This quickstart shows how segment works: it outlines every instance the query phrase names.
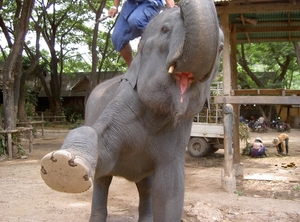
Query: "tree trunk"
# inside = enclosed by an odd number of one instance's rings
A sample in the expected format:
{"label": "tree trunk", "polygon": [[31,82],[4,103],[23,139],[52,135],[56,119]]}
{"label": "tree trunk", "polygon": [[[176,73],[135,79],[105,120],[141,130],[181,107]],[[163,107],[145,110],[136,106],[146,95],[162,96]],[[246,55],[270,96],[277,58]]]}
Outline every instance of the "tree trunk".
{"label": "tree trunk", "polygon": [[58,61],[55,49],[55,45],[53,43],[52,51],[50,48],[51,52],[51,66],[50,64],[51,70],[51,77],[50,86],[53,102],[51,103],[55,105],[55,106],[53,111],[54,115],[60,115],[62,114],[61,97],[60,99],[61,91],[61,82],[59,79],[58,69],[58,65],[57,65],[59,61]]}
{"label": "tree trunk", "polygon": [[17,118],[18,116],[18,107],[19,103],[20,85],[21,84],[20,82],[22,74],[22,55],[20,54],[17,59],[16,65],[15,65],[14,82],[14,105],[16,113]]}
{"label": "tree trunk", "polygon": [[240,66],[246,71],[248,75],[255,83],[259,88],[264,88],[263,84],[261,82],[257,77],[251,70],[248,65],[248,63],[245,56],[244,46],[245,45],[241,44],[241,53],[238,53],[241,55],[239,59],[237,60]]}
{"label": "tree trunk", "polygon": [[26,105],[26,89],[25,85],[26,79],[26,72],[23,72],[21,76],[20,83],[19,95],[18,104],[18,120],[21,122],[27,122]]}
{"label": "tree trunk", "polygon": [[298,43],[299,42],[294,42],[294,46],[297,58],[298,69],[299,68],[300,70],[300,47]]}
{"label": "tree trunk", "polygon": [[38,66],[37,67],[37,73],[43,87],[46,95],[49,101],[49,106],[54,109],[55,107],[54,102],[54,98],[53,100],[52,95],[46,82],[45,79],[46,74],[44,74],[45,71],[40,68],[42,67]]}
{"label": "tree trunk", "polygon": [[15,41],[11,48],[10,53],[7,58],[4,64],[3,71],[3,92],[4,114],[4,128],[9,130],[10,129],[14,129],[16,126],[16,111],[14,105],[15,105],[14,96],[14,81],[15,83],[14,77],[16,68],[17,61],[22,55],[23,46],[26,33],[28,28],[29,18],[31,14],[32,8],[34,4],[34,0],[27,0],[23,2],[21,16],[17,25],[16,33],[15,37]]}
{"label": "tree trunk", "polygon": [[106,4],[106,0],[102,0],[100,5],[98,9],[95,8],[91,2],[92,1],[87,1],[90,7],[95,14],[95,18],[96,22],[94,26],[93,36],[92,45],[92,70],[89,82],[89,88],[88,88],[86,97],[85,101],[87,101],[87,99],[92,90],[95,88],[98,83],[97,78],[98,80],[97,73],[97,68],[99,59],[98,55],[97,46],[98,37],[99,29],[99,20],[103,11],[103,7],[104,8]]}

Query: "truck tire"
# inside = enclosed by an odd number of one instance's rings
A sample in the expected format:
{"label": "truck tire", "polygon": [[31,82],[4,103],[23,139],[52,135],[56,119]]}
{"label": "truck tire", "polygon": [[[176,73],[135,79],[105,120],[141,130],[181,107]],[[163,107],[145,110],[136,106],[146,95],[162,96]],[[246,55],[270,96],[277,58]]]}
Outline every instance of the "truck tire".
{"label": "truck tire", "polygon": [[189,142],[188,147],[189,154],[193,157],[197,157],[197,158],[206,156],[209,153],[210,147],[206,140],[204,138],[194,137],[195,138],[191,138]]}

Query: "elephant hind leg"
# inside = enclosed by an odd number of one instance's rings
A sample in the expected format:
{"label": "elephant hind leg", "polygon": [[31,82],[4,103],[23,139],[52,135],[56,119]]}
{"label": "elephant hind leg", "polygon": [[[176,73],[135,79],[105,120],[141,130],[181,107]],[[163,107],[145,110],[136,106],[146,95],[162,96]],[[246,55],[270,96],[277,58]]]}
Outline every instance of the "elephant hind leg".
{"label": "elephant hind leg", "polygon": [[82,159],[73,156],[69,151],[65,150],[59,150],[48,154],[42,158],[41,163],[41,176],[42,178],[48,186],[57,191],[71,193],[78,193],[83,192],[89,189],[92,185],[92,179],[89,175],[89,169]]}

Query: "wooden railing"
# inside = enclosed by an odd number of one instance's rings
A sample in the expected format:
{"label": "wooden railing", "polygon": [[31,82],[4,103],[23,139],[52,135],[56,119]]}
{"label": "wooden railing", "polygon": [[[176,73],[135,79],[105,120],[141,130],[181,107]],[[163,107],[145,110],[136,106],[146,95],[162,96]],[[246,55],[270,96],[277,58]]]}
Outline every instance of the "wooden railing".
{"label": "wooden railing", "polygon": [[34,116],[28,117],[29,120],[34,121],[45,121],[45,123],[51,123],[49,122],[56,123],[65,123],[66,121],[66,116],[62,116],[50,115],[45,115],[45,113],[41,112],[39,116]]}
{"label": "wooden railing", "polygon": [[0,134],[7,134],[7,145],[8,157],[12,159],[13,149],[13,144],[12,137],[13,133],[15,133],[29,131],[29,153],[31,153],[33,149],[33,130],[36,130],[36,125],[41,125],[42,131],[42,136],[44,136],[44,124],[49,123],[61,123],[66,122],[66,116],[45,116],[42,112],[41,115],[37,116],[28,117],[28,121],[24,122],[17,122],[17,128],[12,130],[0,130]]}
{"label": "wooden railing", "polygon": [[34,116],[28,117],[28,121],[26,122],[18,122],[17,125],[27,127],[25,126],[33,127],[35,130],[37,125],[41,125],[42,131],[42,136],[44,136],[44,124],[49,123],[65,123],[66,121],[66,116],[45,116],[43,112],[42,112],[40,116]]}
{"label": "wooden railing", "polygon": [[13,151],[13,147],[12,134],[15,133],[27,131],[29,131],[29,153],[31,153],[33,149],[33,137],[32,132],[33,128],[31,127],[17,127],[16,129],[12,130],[1,130],[0,133],[3,134],[7,134],[7,145],[8,157],[11,158],[12,158]]}

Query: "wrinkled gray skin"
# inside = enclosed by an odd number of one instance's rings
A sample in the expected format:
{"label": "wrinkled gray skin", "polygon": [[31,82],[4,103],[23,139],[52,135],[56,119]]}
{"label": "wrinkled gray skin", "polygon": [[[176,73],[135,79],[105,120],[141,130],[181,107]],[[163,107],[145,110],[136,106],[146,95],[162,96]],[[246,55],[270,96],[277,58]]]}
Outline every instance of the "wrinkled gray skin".
{"label": "wrinkled gray skin", "polygon": [[[67,137],[61,149],[81,158],[88,167],[88,175],[94,178],[92,208],[90,221],[106,221],[107,213],[107,201],[108,189],[113,176],[120,176],[136,183],[140,198],[139,209],[139,221],[175,222],[181,220],[184,196],[184,161],[185,149],[189,139],[193,116],[201,110],[210,92],[210,84],[218,68],[220,51],[222,47],[223,35],[219,28],[218,22],[213,2],[209,0],[186,0],[181,2],[181,8],[167,9],[156,17],[150,22],[141,39],[138,52],[127,73],[120,77],[116,77],[101,84],[94,89],[90,96],[86,105],[85,125],[71,131]],[[172,73],[168,73],[168,69],[173,64],[175,68]],[[187,84],[186,90],[182,92],[180,86]],[[181,76],[187,73],[188,80]]]}

